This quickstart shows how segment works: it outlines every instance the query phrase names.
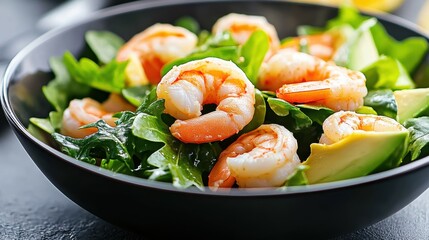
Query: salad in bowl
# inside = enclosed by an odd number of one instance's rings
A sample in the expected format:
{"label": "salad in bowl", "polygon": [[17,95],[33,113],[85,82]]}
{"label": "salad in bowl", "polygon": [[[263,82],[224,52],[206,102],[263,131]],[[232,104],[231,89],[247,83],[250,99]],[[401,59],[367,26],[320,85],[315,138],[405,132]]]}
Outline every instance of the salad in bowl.
{"label": "salad in bowl", "polygon": [[126,41],[111,31],[86,31],[85,39],[90,52],[78,58],[69,52],[51,58],[50,65],[55,76],[41,90],[53,109],[48,116],[33,116],[28,127],[29,132],[41,139],[49,138],[55,147],[73,158],[119,173],[156,181],[169,182],[179,189],[194,187],[202,191],[238,188],[275,188],[281,191],[291,186],[318,184],[360,177],[395,168],[429,155],[429,84],[416,81],[411,77],[427,52],[428,44],[424,38],[412,36],[400,42],[392,38],[377,19],[363,15],[351,6],[342,6],[338,16],[329,20],[324,27],[301,25],[293,36],[279,36],[276,29],[265,16],[236,13],[229,13],[217,19],[211,29],[202,29],[196,20],[188,16],[179,17],[174,23],[155,23]]}

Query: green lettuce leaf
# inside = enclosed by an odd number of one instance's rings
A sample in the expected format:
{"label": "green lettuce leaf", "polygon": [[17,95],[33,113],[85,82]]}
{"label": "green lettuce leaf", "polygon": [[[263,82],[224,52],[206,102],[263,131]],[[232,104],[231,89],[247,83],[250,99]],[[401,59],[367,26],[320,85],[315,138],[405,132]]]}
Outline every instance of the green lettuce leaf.
{"label": "green lettuce leaf", "polygon": [[192,53],[186,57],[175,60],[164,65],[161,71],[161,75],[163,76],[168,72],[175,66],[177,66],[186,63],[190,61],[202,59],[209,57],[213,57],[220,58],[226,60],[234,60],[234,61],[238,58],[238,54],[239,48],[236,46],[225,46],[223,47],[211,48],[204,51]]}
{"label": "green lettuce leaf", "polygon": [[107,64],[101,67],[91,60],[87,58],[81,58],[78,62],[70,52],[66,52],[63,57],[64,63],[69,73],[74,80],[82,84],[84,84],[103,91],[110,92],[120,93],[125,86],[125,78],[124,76],[126,67],[128,62],[118,62],[114,60],[111,61]]}
{"label": "green lettuce leaf", "polygon": [[390,89],[395,90],[406,89],[410,89],[415,87],[415,85],[407,72],[399,61],[390,57],[382,56],[379,60],[361,70],[367,78],[366,85],[369,90],[380,89]]}
{"label": "green lettuce leaf", "polygon": [[124,43],[123,39],[115,34],[111,32],[107,31],[96,31],[92,30],[85,33],[85,39],[86,41],[101,63],[106,64],[114,60],[119,49]]}
{"label": "green lettuce leaf", "polygon": [[261,30],[253,32],[249,39],[245,42],[241,48],[240,53],[240,58],[238,60],[237,65],[241,68],[252,83],[256,85],[259,69],[268,51],[269,47],[269,38],[267,34]]}

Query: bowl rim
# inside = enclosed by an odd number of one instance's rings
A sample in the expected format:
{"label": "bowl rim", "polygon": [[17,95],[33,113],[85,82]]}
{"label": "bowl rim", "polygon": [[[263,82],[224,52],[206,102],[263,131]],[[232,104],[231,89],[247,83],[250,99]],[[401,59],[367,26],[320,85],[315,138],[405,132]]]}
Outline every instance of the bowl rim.
{"label": "bowl rim", "polygon": [[[109,170],[84,162],[75,159],[41,141],[32,135],[20,121],[11,106],[8,90],[13,76],[21,62],[28,54],[47,40],[62,33],[70,30],[83,24],[113,16],[146,9],[176,5],[181,5],[197,3],[217,3],[222,2],[226,3],[235,2],[273,2],[298,5],[319,6],[326,8],[339,9],[335,6],[327,4],[306,3],[293,1],[277,0],[210,0],[206,1],[198,0],[146,0],[144,1],[136,1],[125,3],[99,10],[85,18],[66,26],[61,26],[51,30],[43,34],[31,42],[15,55],[8,65],[3,75],[0,95],[2,107],[9,124],[23,136],[43,149],[53,155],[60,161],[64,161],[92,174],[96,174],[114,181],[160,191],[177,192],[188,194],[206,195],[230,197],[243,197],[276,196],[314,193],[345,188],[349,188],[381,181],[403,175],[429,165],[429,156],[420,159],[399,167],[381,172],[361,177],[332,182],[301,186],[293,186],[284,188],[256,189],[239,189],[241,188],[212,191],[206,186],[201,189],[195,187],[181,188],[176,187],[171,183],[161,182],[113,172]],[[408,29],[425,38],[429,41],[429,36],[425,33],[415,24],[405,19],[386,13],[379,15],[364,11],[360,11],[363,13]]]}

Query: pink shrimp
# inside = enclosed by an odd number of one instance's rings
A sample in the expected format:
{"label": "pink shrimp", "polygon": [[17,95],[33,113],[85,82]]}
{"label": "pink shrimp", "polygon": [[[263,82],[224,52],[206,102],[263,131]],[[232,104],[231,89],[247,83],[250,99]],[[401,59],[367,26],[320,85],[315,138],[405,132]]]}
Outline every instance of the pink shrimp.
{"label": "pink shrimp", "polygon": [[185,56],[192,52],[196,46],[197,42],[197,36],[193,33],[184,28],[167,24],[156,23],[142,32],[136,35],[120,49],[117,55],[117,61],[123,61],[138,58],[141,63],[142,71],[136,68],[135,64],[129,66],[134,69],[128,72],[138,73],[141,75],[143,71],[145,76],[139,76],[142,79],[148,79],[150,83],[157,84],[161,78],[161,69],[166,63]]}
{"label": "pink shrimp", "polygon": [[69,104],[69,106],[64,112],[62,122],[61,133],[64,135],[76,138],[82,138],[96,132],[97,128],[80,128],[83,126],[97,121],[101,119],[106,121],[111,126],[115,126],[115,122],[116,118],[111,117],[114,113],[126,110],[135,111],[135,107],[126,102],[120,95],[115,94],[111,94],[108,99],[104,102],[102,104],[90,98],[76,99],[72,100]]}
{"label": "pink shrimp", "polygon": [[279,187],[287,181],[288,177],[295,172],[296,168],[300,163],[299,157],[296,152],[298,147],[297,142],[292,133],[283,126],[275,124],[265,124],[250,132],[243,134],[233,143],[224,150],[220,155],[217,162],[209,174],[208,186],[213,190],[220,188],[230,188],[236,183],[241,188],[246,187]]}
{"label": "pink shrimp", "polygon": [[363,99],[367,93],[367,89],[365,84],[366,80],[365,76],[360,72],[350,70],[322,60],[316,57],[289,49],[285,49],[278,52],[262,65],[258,79],[258,85],[261,89],[275,91],[278,98],[280,98],[292,103],[305,103],[315,105],[328,107],[336,111],[343,110],[354,110],[363,105]]}
{"label": "pink shrimp", "polygon": [[[204,58],[206,59],[192,61],[175,67],[163,77],[157,88],[157,94],[158,98],[165,99],[165,112],[171,115],[177,119],[170,128],[171,133],[181,141],[189,143],[200,143],[218,141],[223,140],[237,133],[246,125],[250,122],[254,115],[255,90],[253,85],[241,69],[231,62],[216,58]],[[202,115],[201,111],[204,104],[218,104],[215,111]]]}

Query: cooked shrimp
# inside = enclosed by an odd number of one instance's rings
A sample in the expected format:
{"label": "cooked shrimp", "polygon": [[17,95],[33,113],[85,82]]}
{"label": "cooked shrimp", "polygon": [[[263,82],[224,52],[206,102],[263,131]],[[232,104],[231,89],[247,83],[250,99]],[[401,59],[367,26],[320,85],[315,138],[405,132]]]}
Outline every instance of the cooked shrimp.
{"label": "cooked shrimp", "polygon": [[354,112],[348,111],[339,111],[329,116],[324,122],[322,126],[324,132],[320,138],[319,142],[325,144],[331,144],[339,141],[345,138],[350,135],[354,132],[361,131],[383,132],[398,131],[406,131],[406,128],[396,121],[388,117],[375,115],[359,114]]}
{"label": "cooked shrimp", "polygon": [[167,24],[163,24],[157,23],[148,28],[135,36],[123,46],[122,46],[117,55],[117,61],[124,61],[137,55],[141,63],[145,76],[140,77],[143,79],[147,77],[150,83],[157,84],[161,78],[161,69],[166,63],[185,56],[192,52],[196,46],[197,42],[197,36],[193,33],[184,28]]}
{"label": "cooked shrimp", "polygon": [[[255,94],[255,90],[253,85],[241,69],[231,62],[215,58],[204,58],[206,59],[192,61],[175,67],[166,74],[162,79],[157,88],[157,97],[165,100],[165,112],[171,115],[177,119],[170,128],[171,133],[177,138],[184,142],[191,143],[202,143],[223,140],[235,134],[252,120],[254,112]],[[216,104],[217,107],[215,111],[202,115],[201,111],[204,104]]]}
{"label": "cooked shrimp", "polygon": [[62,134],[76,138],[82,138],[96,132],[97,128],[79,128],[85,125],[95,122],[101,119],[106,121],[111,126],[115,126],[115,122],[116,118],[113,118],[112,115],[117,112],[127,110],[134,111],[135,107],[126,102],[122,97],[116,94],[111,94],[108,99],[104,102],[102,104],[90,98],[76,99],[72,100],[69,104],[69,107],[64,111],[63,115],[61,131]]}
{"label": "cooked shrimp", "polygon": [[233,186],[235,181],[240,188],[257,187],[279,187],[283,185],[291,174],[295,172],[296,168],[300,163],[300,160],[296,152],[298,147],[297,142],[292,133],[282,126],[275,124],[265,124],[256,129],[241,136],[221,153],[217,162],[209,174],[209,180],[208,184],[211,189],[216,190],[219,188],[229,188]]}
{"label": "cooked shrimp", "polygon": [[278,97],[292,103],[305,103],[315,105],[328,107],[336,111],[343,110],[354,110],[363,105],[363,98],[367,93],[367,89],[365,84],[366,80],[365,76],[360,72],[350,70],[322,60],[316,57],[303,53],[292,50],[285,49],[278,52],[262,65],[258,79],[258,84],[261,89],[275,91]]}
{"label": "cooked shrimp", "polygon": [[333,34],[323,33],[319,34],[309,35],[295,37],[289,41],[287,41],[280,46],[281,49],[292,49],[298,51],[300,48],[300,44],[304,44],[308,46],[308,52],[310,55],[318,57],[326,61],[332,60],[336,49],[335,42],[335,38]]}
{"label": "cooked shrimp", "polygon": [[252,33],[257,30],[261,30],[265,32],[268,36],[270,41],[270,48],[272,52],[276,51],[279,47],[280,43],[275,27],[267,21],[266,17],[260,16],[247,15],[243,14],[231,13],[218,19],[213,26],[212,30],[213,34],[217,34],[221,33],[225,31],[229,31],[236,42],[241,45],[245,43]]}

